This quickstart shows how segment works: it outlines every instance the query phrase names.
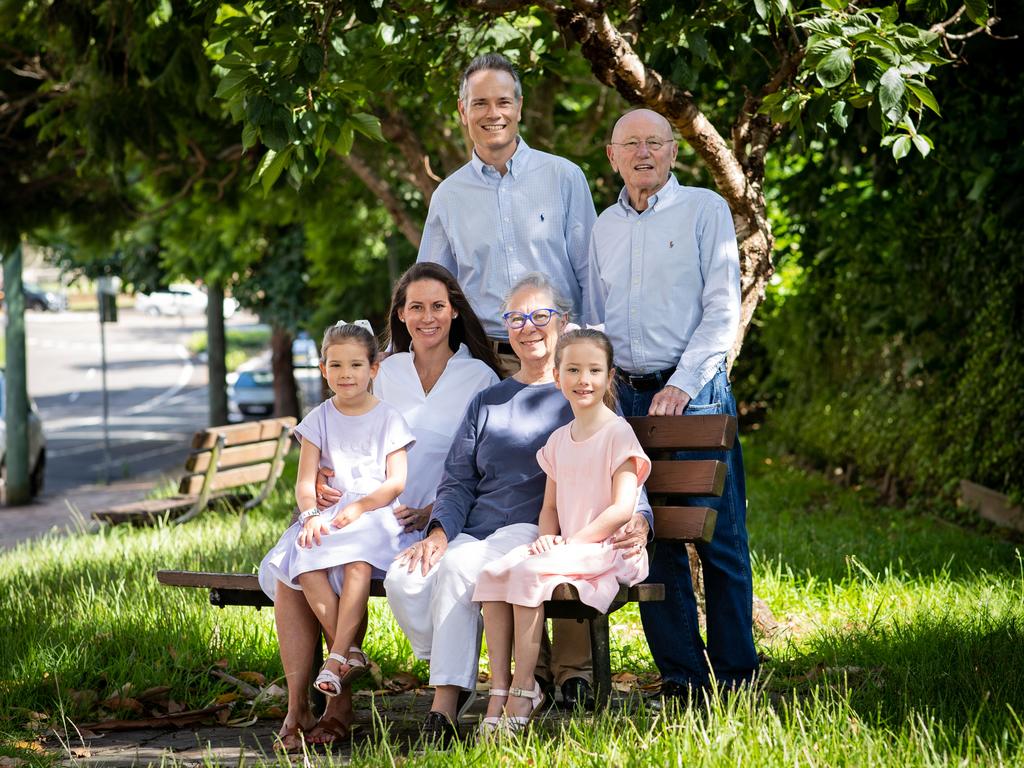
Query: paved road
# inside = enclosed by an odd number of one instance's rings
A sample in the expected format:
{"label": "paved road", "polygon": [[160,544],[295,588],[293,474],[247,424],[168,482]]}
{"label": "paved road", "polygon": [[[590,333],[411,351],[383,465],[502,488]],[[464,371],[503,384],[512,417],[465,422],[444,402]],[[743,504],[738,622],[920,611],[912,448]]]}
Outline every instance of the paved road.
{"label": "paved road", "polygon": [[126,310],[116,324],[106,325],[109,405],[109,431],[112,460],[108,468],[104,460],[104,438],[102,414],[101,348],[98,319],[94,313],[26,313],[26,326],[29,390],[40,410],[47,441],[48,461],[44,496],[87,483],[103,482],[109,471],[110,479],[125,479],[178,464],[185,437],[207,422],[206,367],[193,361],[185,345],[193,333],[204,328],[204,318],[151,318]]}

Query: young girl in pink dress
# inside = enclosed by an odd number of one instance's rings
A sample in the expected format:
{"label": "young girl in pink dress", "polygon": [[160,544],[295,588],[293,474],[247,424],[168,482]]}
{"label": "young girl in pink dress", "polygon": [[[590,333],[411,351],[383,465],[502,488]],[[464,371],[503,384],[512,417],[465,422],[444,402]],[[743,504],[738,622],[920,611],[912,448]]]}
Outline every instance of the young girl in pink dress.
{"label": "young girl in pink dress", "polygon": [[[483,604],[483,616],[492,676],[491,700],[480,730],[489,732],[503,725],[511,730],[522,730],[544,700],[534,676],[544,622],[543,605],[558,584],[567,583],[576,587],[581,601],[603,612],[609,607],[622,584],[633,585],[648,577],[647,551],[631,558],[611,546],[609,539],[633,517],[640,486],[649,474],[651,465],[629,424],[614,412],[612,348],[605,334],[595,330],[572,330],[560,338],[555,355],[555,382],[570,403],[575,419],[554,432],[536,457],[548,478],[539,523],[539,538],[531,544],[518,547],[485,568],[478,580],[472,599]],[[516,661],[514,677],[511,673],[512,656]]]}
{"label": "young girl in pink dress", "polygon": [[[295,496],[301,513],[261,562],[259,573],[260,586],[272,599],[279,584],[302,591],[330,641],[331,651],[315,683],[328,697],[338,695],[344,686],[368,669],[368,659],[354,641],[366,616],[371,577],[381,577],[396,555],[416,538],[404,532],[393,511],[407,480],[407,450],[415,440],[401,413],[372,395],[368,388],[379,367],[378,350],[374,335],[361,324],[337,324],[326,331],[321,351],[321,371],[334,395],[310,412],[294,430],[301,443]],[[332,468],[331,486],[343,492],[339,502],[322,512],[317,509],[315,483],[319,466]]]}

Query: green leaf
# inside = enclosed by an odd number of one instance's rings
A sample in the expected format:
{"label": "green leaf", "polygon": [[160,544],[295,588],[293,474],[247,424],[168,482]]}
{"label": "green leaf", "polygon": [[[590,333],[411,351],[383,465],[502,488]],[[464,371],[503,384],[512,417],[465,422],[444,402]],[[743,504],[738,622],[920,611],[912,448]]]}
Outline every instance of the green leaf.
{"label": "green leaf", "polygon": [[932,143],[927,137],[920,134],[915,134],[912,138],[913,143],[923,158],[926,157],[933,148]]}
{"label": "green leaf", "polygon": [[687,45],[691,52],[698,58],[703,61],[707,61],[708,57],[708,46],[707,41],[703,33],[699,31],[686,31],[686,37]]}
{"label": "green leaf", "polygon": [[348,122],[355,130],[372,139],[383,142],[384,138],[381,132],[379,119],[374,116],[366,113],[356,113],[349,118]]}
{"label": "green leaf", "polygon": [[899,161],[908,154],[912,145],[910,136],[903,135],[896,139],[892,146],[892,153],[895,160]]}
{"label": "green leaf", "polygon": [[823,0],[823,4],[827,7],[833,10],[838,11],[844,11],[847,5],[847,0]]}
{"label": "green leaf", "polygon": [[768,12],[766,0],[754,0],[754,7],[756,12],[760,19],[767,20]]}
{"label": "green leaf", "polygon": [[827,88],[833,88],[845,82],[849,77],[853,68],[852,54],[848,48],[842,47],[829,52],[816,66],[816,76],[823,86]]}
{"label": "green leaf", "polygon": [[243,150],[247,150],[256,144],[259,136],[259,128],[251,123],[246,123],[243,128],[242,135],[242,140]]}
{"label": "green leaf", "polygon": [[903,103],[905,91],[905,83],[897,68],[892,67],[883,74],[879,82],[879,105],[884,116],[892,123],[897,123],[905,110]]}
{"label": "green leaf", "polygon": [[283,150],[288,142],[288,134],[287,127],[280,120],[275,118],[261,128],[261,136],[264,144],[270,149],[279,152]]}
{"label": "green leaf", "polygon": [[912,80],[906,80],[905,84],[920,101],[937,115],[941,116],[938,104],[934,95],[926,85]]}
{"label": "green leaf", "polygon": [[830,112],[833,122],[840,128],[844,130],[848,127],[850,110],[849,105],[844,101],[837,101],[832,107]]}
{"label": "green leaf", "polygon": [[346,121],[340,128],[340,134],[338,139],[334,145],[335,150],[342,155],[347,156],[350,152],[354,142],[354,132],[350,122]]}
{"label": "green leaf", "polygon": [[229,99],[245,88],[251,81],[255,81],[254,77],[248,70],[236,69],[232,69],[221,79],[215,93],[215,98]]}
{"label": "green leaf", "polygon": [[966,12],[968,16],[973,22],[979,26],[985,26],[987,22],[989,14],[989,3],[985,0],[965,0]]}

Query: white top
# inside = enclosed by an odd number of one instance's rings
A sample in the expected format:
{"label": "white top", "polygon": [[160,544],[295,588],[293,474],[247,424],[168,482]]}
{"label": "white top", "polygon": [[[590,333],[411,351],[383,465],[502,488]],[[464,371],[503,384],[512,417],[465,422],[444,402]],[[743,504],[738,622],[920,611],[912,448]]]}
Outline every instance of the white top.
{"label": "white top", "polygon": [[421,508],[433,502],[453,437],[462,421],[469,402],[477,393],[498,382],[496,373],[483,362],[472,357],[464,343],[449,361],[441,376],[429,393],[425,394],[414,366],[414,355],[410,352],[394,353],[383,361],[374,384],[374,393],[399,411],[408,423],[416,440],[416,449],[409,452],[407,487],[398,501],[413,508]]}
{"label": "white top", "polygon": [[295,428],[295,435],[308,441],[321,450],[320,465],[332,469],[335,473],[328,483],[332,487],[360,497],[376,490],[386,480],[386,459],[389,454],[401,448],[411,448],[416,439],[400,412],[386,402],[379,402],[368,412],[355,416],[342,414],[329,398],[312,410]]}

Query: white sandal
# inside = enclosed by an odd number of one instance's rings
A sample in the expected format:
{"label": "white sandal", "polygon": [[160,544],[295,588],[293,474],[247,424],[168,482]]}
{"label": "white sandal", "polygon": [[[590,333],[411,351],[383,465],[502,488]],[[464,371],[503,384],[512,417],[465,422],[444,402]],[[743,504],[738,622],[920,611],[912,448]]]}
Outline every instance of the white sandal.
{"label": "white sandal", "polygon": [[545,697],[540,685],[535,682],[533,690],[528,690],[516,687],[510,687],[508,696],[530,699],[533,705],[529,715],[522,716],[504,715],[504,725],[509,733],[521,733],[527,728],[544,703]]}
{"label": "white sandal", "polygon": [[[496,716],[482,718],[478,727],[478,736],[485,739],[495,736],[502,728],[503,713]],[[492,697],[502,696],[507,698],[509,694],[509,690],[497,689],[492,688],[487,696]]]}
{"label": "white sandal", "polygon": [[[357,646],[350,646],[349,651],[349,658],[334,652],[329,653],[328,659],[337,661],[342,667],[349,667],[344,673],[339,675],[326,668],[326,662],[314,681],[314,685],[327,697],[333,697],[339,695],[344,688],[350,685],[355,680],[369,671],[368,658],[364,652]],[[352,653],[358,653],[362,659],[355,658]],[[326,684],[327,689],[320,684]]]}

